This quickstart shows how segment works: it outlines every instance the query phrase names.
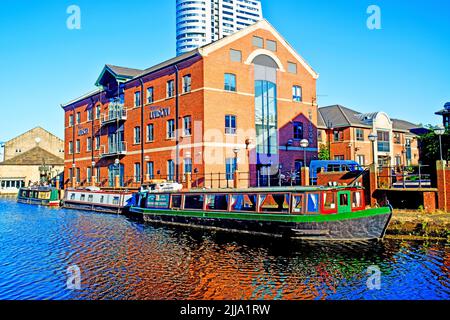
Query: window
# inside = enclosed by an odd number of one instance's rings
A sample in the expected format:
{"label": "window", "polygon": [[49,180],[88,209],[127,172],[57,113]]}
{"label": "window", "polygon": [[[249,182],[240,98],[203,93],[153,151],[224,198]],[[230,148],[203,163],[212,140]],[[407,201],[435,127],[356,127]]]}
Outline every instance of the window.
{"label": "window", "polygon": [[378,134],[378,151],[381,152],[390,152],[390,133],[387,131],[378,131],[377,136]]}
{"label": "window", "polygon": [[317,134],[318,138],[318,141],[321,142],[323,141],[323,135],[321,130],[318,130]]}
{"label": "window", "polygon": [[93,201],[93,195],[89,195],[88,198],[88,202],[92,203]]}
{"label": "window", "polygon": [[293,206],[292,213],[303,213],[304,208],[304,204],[303,202],[304,196],[300,194],[298,195],[294,195],[293,198]]}
{"label": "window", "polygon": [[358,192],[353,192],[352,203],[352,207],[355,208],[361,208],[363,205],[362,196],[362,192]]}
{"label": "window", "polygon": [[140,144],[141,142],[141,132],[140,127],[135,127],[134,130],[134,144]]}
{"label": "window", "polygon": [[298,102],[302,102],[302,88],[303,87],[295,85],[297,86],[293,86],[293,101]]}
{"label": "window", "polygon": [[69,126],[73,126],[74,124],[74,120],[73,115],[69,115]]}
{"label": "window", "polygon": [[69,143],[69,154],[73,154],[74,150],[73,147],[73,143],[71,140]]}
{"label": "window", "polygon": [[90,137],[88,137],[86,141],[87,143],[86,142],[87,148],[86,147],[87,151],[88,152],[92,151],[92,138]]}
{"label": "window", "polygon": [[323,199],[324,211],[328,211],[328,212],[332,211],[332,212],[336,210],[336,196],[334,192],[326,192],[324,193],[323,194]]}
{"label": "window", "polygon": [[81,114],[79,111],[76,115],[76,123],[79,124],[81,123]]}
{"label": "window", "polygon": [[96,178],[97,182],[100,182],[101,175],[101,171],[100,167],[95,168],[96,170]]}
{"label": "window", "polygon": [[366,163],[365,159],[365,155],[357,155],[357,161],[360,165],[364,166]]}
{"label": "window", "polygon": [[140,107],[141,105],[141,95],[140,91],[136,91],[138,92],[135,92],[134,97],[134,107]]}
{"label": "window", "polygon": [[289,212],[290,204],[290,199],[288,194],[270,194],[266,195],[260,195],[260,211],[263,212]]}
{"label": "window", "polygon": [[170,195],[164,194],[149,194],[147,198],[147,208],[160,209],[168,209],[169,207],[170,199]]}
{"label": "window", "polygon": [[141,180],[141,167],[140,163],[135,163],[134,166],[134,181],[136,182],[140,182]]}
{"label": "window", "polygon": [[299,122],[294,122],[293,127],[293,131],[294,129],[293,135],[295,140],[302,140],[304,138],[303,123]]}
{"label": "window", "polygon": [[92,108],[87,111],[88,115],[87,118],[88,116],[88,121],[92,121],[93,119],[93,110]]}
{"label": "window", "polygon": [[339,196],[339,203],[341,207],[348,207],[349,205],[349,197],[347,193],[341,193]]}
{"label": "window", "polygon": [[235,158],[227,158],[226,161],[226,179],[229,180],[233,180],[235,171],[236,173],[237,165],[237,159]]}
{"label": "window", "polygon": [[394,133],[394,143],[397,144],[401,144],[401,137],[400,133]]}
{"label": "window", "polygon": [[148,124],[147,127],[147,142],[153,142],[154,140],[154,125],[152,124]]}
{"label": "window", "polygon": [[334,160],[338,161],[342,161],[346,159],[345,158],[344,155],[335,155]]}
{"label": "window", "polygon": [[183,76],[182,80],[183,88],[183,93],[189,93],[191,90],[191,75],[185,75],[187,76]]}
{"label": "window", "polygon": [[173,119],[167,121],[167,136],[166,134],[167,139],[174,139],[175,137],[175,123]]}
{"label": "window", "polygon": [[236,134],[236,116],[230,115],[226,115],[225,118],[225,134],[233,135]]}
{"label": "window", "polygon": [[356,140],[359,141],[364,141],[364,130],[362,129],[356,129]]}
{"label": "window", "polygon": [[183,130],[184,136],[191,136],[192,134],[192,120],[191,116],[187,116],[183,118]]}
{"label": "window", "polygon": [[76,179],[77,183],[80,183],[81,179],[80,170],[80,168],[76,168]]}
{"label": "window", "polygon": [[81,194],[80,197],[80,201],[85,202],[86,198],[86,195],[85,194]]}
{"label": "window", "polygon": [[270,40],[266,40],[266,49],[271,51],[276,52],[277,50],[277,42]]}
{"label": "window", "polygon": [[175,93],[174,92],[174,80],[171,80],[167,82],[166,89],[166,96],[167,98],[171,98],[174,97]]}
{"label": "window", "polygon": [[149,87],[148,89],[147,87],[147,102],[148,104],[152,104],[154,101],[154,89],[153,87]]}
{"label": "window", "polygon": [[174,180],[175,168],[174,161],[172,160],[168,160],[167,165],[167,179],[168,181],[172,181]]}
{"label": "window", "polygon": [[182,195],[174,195],[172,196],[171,207],[173,209],[181,209],[182,207]]}
{"label": "window", "polygon": [[338,142],[343,140],[343,136],[342,131],[334,131],[334,142]]}
{"label": "window", "polygon": [[224,89],[227,91],[236,92],[236,75],[226,73],[224,79]]}
{"label": "window", "polygon": [[238,50],[231,49],[230,52],[230,58],[231,62],[242,62],[242,52]]}
{"label": "window", "polygon": [[150,180],[154,179],[154,162],[147,162],[147,174]]}
{"label": "window", "polygon": [[293,74],[297,74],[297,65],[296,63],[288,62],[288,72]]}
{"label": "window", "polygon": [[100,119],[101,115],[101,106],[99,105],[97,106],[96,107],[96,119]]}
{"label": "window", "polygon": [[185,174],[189,173],[192,174],[192,167],[193,169],[192,163],[192,159],[190,158],[185,158],[184,161],[184,172]]}
{"label": "window", "polygon": [[307,212],[310,213],[317,213],[319,210],[319,194],[315,193],[310,193],[312,194],[307,194]]}
{"label": "window", "polygon": [[100,148],[100,136],[96,136],[95,139],[95,150],[99,150]]}
{"label": "window", "polygon": [[92,169],[91,167],[87,167],[86,171],[87,181],[87,182],[91,182],[92,178]]}
{"label": "window", "polygon": [[263,48],[264,46],[264,39],[260,37],[254,36],[253,39],[253,46],[260,48]]}
{"label": "window", "polygon": [[76,153],[80,153],[81,148],[80,147],[80,140],[76,140]]}
{"label": "window", "polygon": [[214,194],[210,195],[207,195],[206,204],[206,208],[207,210],[220,211],[228,211],[228,196],[226,195],[221,195]]}
{"label": "window", "polygon": [[73,170],[71,167],[69,170],[69,178],[72,180],[74,176],[73,171]]}
{"label": "window", "polygon": [[184,209],[193,210],[202,210],[203,208],[205,197],[204,195],[186,195],[185,198],[185,202]]}
{"label": "window", "polygon": [[231,210],[234,211],[256,212],[257,204],[257,195],[239,194],[237,195],[232,195],[231,200]]}

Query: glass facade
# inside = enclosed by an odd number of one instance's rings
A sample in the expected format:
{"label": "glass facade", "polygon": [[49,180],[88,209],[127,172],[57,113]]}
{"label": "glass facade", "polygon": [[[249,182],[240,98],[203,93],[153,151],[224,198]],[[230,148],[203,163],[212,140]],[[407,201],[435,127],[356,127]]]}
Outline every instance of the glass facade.
{"label": "glass facade", "polygon": [[264,155],[269,157],[278,154],[277,109],[277,91],[276,84],[268,81],[258,80],[255,83],[255,105],[257,142],[257,150],[258,156]]}

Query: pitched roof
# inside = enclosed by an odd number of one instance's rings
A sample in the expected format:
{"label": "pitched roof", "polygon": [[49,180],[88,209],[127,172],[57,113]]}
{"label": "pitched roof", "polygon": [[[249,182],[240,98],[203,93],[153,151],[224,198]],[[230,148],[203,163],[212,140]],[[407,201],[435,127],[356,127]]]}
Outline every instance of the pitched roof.
{"label": "pitched roof", "polygon": [[62,142],[63,140],[54,134],[49,131],[45,129],[40,126],[37,126],[13,138],[8,141],[4,142],[4,144],[9,144],[14,141],[19,139],[28,134],[34,131],[40,131],[51,135],[55,137],[61,141]]}
{"label": "pitched roof", "polygon": [[404,120],[396,119],[391,119],[393,123],[393,130],[405,131],[409,131],[408,132],[414,129],[420,128],[421,126]]}
{"label": "pitched roof", "polygon": [[28,151],[15,157],[0,163],[0,165],[43,165],[44,163],[47,165],[57,165],[64,166],[64,159],[60,158],[45,150],[40,147],[36,147]]}
{"label": "pitched roof", "polygon": [[132,78],[137,76],[142,73],[143,70],[131,68],[124,67],[107,64],[106,66],[118,76],[126,77],[130,77]]}

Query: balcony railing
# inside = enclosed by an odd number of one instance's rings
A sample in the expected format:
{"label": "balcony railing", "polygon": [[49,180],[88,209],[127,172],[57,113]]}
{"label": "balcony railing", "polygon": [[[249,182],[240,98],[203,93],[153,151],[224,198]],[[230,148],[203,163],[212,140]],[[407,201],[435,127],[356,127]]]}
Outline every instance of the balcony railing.
{"label": "balcony railing", "polygon": [[100,156],[103,158],[115,156],[120,155],[126,155],[127,153],[127,146],[126,142],[119,142],[118,144],[114,144],[107,146],[102,146]]}
{"label": "balcony railing", "polygon": [[111,123],[123,121],[127,121],[127,110],[123,108],[123,104],[122,107],[114,110],[111,110],[107,113],[102,115],[101,120],[101,122],[102,126],[107,125]]}

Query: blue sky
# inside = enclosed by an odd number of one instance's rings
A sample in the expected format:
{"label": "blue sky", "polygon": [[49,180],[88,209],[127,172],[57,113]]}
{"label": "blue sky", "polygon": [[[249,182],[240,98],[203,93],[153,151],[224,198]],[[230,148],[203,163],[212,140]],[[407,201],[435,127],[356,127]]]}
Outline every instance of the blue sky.
{"label": "blue sky", "polygon": [[[384,110],[394,117],[425,124],[438,124],[440,119],[433,114],[450,99],[450,1],[444,0],[275,0],[262,0],[265,16],[320,75],[318,86],[319,104],[323,106],[337,103],[365,112]],[[0,85],[2,94],[0,124],[0,141],[5,141],[35,126],[39,125],[63,137],[63,113],[59,105],[91,90],[104,64],[108,63],[144,69],[175,55],[175,0],[94,0],[2,0],[0,4]],[[370,30],[366,27],[367,7],[375,3],[381,8],[382,30]],[[67,7],[74,4],[81,8],[81,30],[70,30],[66,28]]]}

